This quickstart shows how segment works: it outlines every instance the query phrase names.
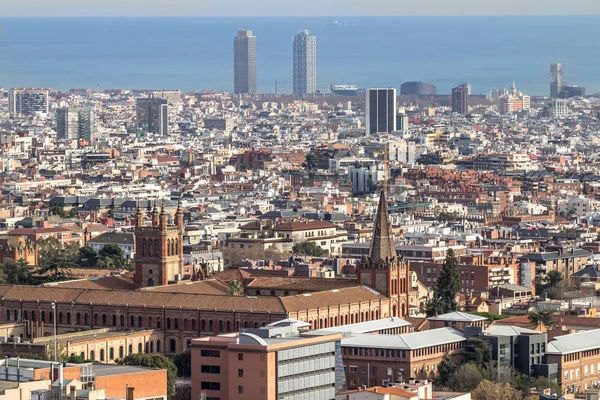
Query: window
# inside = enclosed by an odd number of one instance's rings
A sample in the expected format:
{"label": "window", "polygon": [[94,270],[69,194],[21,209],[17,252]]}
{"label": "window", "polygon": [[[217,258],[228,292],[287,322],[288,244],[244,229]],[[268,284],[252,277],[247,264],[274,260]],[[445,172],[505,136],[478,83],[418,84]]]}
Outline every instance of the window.
{"label": "window", "polygon": [[242,353],[238,353],[238,361],[243,361],[243,358],[244,354]]}
{"label": "window", "polygon": [[121,315],[120,318],[120,326],[123,327],[125,326],[125,319],[124,315]]}
{"label": "window", "polygon": [[138,327],[142,328],[143,327],[143,323],[142,316],[138,316]]}
{"label": "window", "polygon": [[140,343],[138,343],[138,348],[137,352],[140,353],[142,353],[142,344]]}
{"label": "window", "polygon": [[353,373],[357,373],[358,371],[358,370],[357,366],[349,366],[349,371]]}
{"label": "window", "polygon": [[171,339],[170,342],[170,350],[171,352],[175,352],[176,350],[176,343],[175,339]]}
{"label": "window", "polygon": [[46,322],[45,319],[46,321],[45,315],[45,311],[41,311],[41,320],[42,322]]}
{"label": "window", "polygon": [[171,320],[172,319],[168,318],[167,317],[166,322],[167,329],[171,329]]}
{"label": "window", "polygon": [[244,376],[244,372],[243,369],[238,369],[238,377],[242,378]]}
{"label": "window", "polygon": [[114,315],[112,317],[112,326],[117,326],[117,317],[118,316]]}
{"label": "window", "polygon": [[104,361],[104,349],[100,349],[100,361]]}
{"label": "window", "polygon": [[132,329],[135,325],[135,319],[133,315],[131,315],[130,318],[130,326]]}
{"label": "window", "polygon": [[128,349],[128,354],[132,354],[133,352],[133,345],[131,344],[129,344]]}
{"label": "window", "polygon": [[174,329],[179,329],[178,318],[174,318]]}
{"label": "window", "polygon": [[220,374],[220,366],[206,365],[201,365],[201,373],[216,374]]}
{"label": "window", "polygon": [[220,390],[220,383],[218,382],[201,382],[201,389],[204,390]]}
{"label": "window", "polygon": [[109,350],[109,358],[110,360],[114,360],[114,348],[111,347]]}
{"label": "window", "polygon": [[76,315],[76,324],[79,325],[81,324],[81,315],[82,314],[78,313]]}
{"label": "window", "polygon": [[244,389],[243,385],[239,385],[238,388],[238,394],[244,394]]}
{"label": "window", "polygon": [[161,341],[159,340],[157,340],[156,346],[156,350],[159,354],[161,351]]}
{"label": "window", "polygon": [[220,351],[216,350],[201,350],[201,356],[204,357],[220,357]]}
{"label": "window", "polygon": [[119,358],[123,358],[124,356],[124,348],[125,347],[121,346],[119,348]]}
{"label": "window", "polygon": [[[102,325],[105,326],[107,325],[107,318],[106,314],[102,314]],[[69,314],[66,315],[69,316]]]}

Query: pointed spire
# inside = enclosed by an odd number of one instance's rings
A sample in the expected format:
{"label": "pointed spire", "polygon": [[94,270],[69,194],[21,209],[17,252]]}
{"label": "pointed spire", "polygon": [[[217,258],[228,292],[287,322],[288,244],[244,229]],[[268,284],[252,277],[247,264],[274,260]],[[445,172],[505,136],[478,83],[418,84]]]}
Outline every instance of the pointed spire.
{"label": "pointed spire", "polygon": [[375,220],[373,233],[369,257],[372,263],[379,263],[389,258],[395,258],[397,255],[393,238],[391,226],[389,219],[385,192],[385,188],[381,190],[377,213]]}
{"label": "pointed spire", "polygon": [[163,199],[161,207],[161,212],[159,213],[163,216],[166,215],[165,202]]}

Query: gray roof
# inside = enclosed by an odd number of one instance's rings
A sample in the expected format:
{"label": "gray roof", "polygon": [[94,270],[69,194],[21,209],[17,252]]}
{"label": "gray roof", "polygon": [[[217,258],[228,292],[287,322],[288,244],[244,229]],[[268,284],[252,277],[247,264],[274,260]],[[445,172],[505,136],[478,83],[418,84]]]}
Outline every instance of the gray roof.
{"label": "gray roof", "polygon": [[429,317],[428,320],[437,321],[462,322],[474,322],[483,321],[487,320],[487,318],[472,314],[465,313],[463,312],[456,311],[444,314],[433,317]]}
{"label": "gray roof", "polygon": [[310,333],[319,335],[323,334],[342,333],[351,333],[355,334],[376,332],[380,330],[397,328],[400,327],[411,326],[411,324],[402,318],[396,317],[390,317],[392,318],[387,318],[363,322],[338,326],[329,328],[324,328]]}
{"label": "gray roof", "polygon": [[133,245],[135,240],[134,232],[106,232],[88,241],[88,243],[95,244],[106,244],[129,245]]}
{"label": "gray roof", "polygon": [[600,329],[595,329],[587,331],[570,334],[556,337],[554,341],[548,343],[546,354],[566,354],[600,348]]}
{"label": "gray roof", "polygon": [[485,331],[485,335],[492,336],[518,336],[522,334],[528,335],[537,334],[542,334],[542,332],[537,331],[517,326],[507,325],[492,325]]}
{"label": "gray roof", "polygon": [[596,279],[600,278],[600,272],[597,266],[588,266],[572,274],[571,275],[572,278],[591,278]]}
{"label": "gray roof", "polygon": [[521,261],[539,261],[537,262],[556,260],[569,258],[576,257],[590,257],[593,253],[580,249],[570,249],[572,250],[565,251],[560,254],[557,252],[531,253],[523,255],[518,259]]}
{"label": "gray roof", "polygon": [[449,327],[441,328],[400,335],[374,334],[357,334],[352,337],[342,339],[342,347],[349,347],[380,348],[391,349],[399,349],[410,350],[451,343],[461,342],[465,340],[464,333]]}
{"label": "gray roof", "polygon": [[287,209],[283,209],[285,210],[277,210],[269,211],[259,216],[258,219],[269,219],[288,218],[292,218],[299,217],[301,214],[298,212],[293,210]]}
{"label": "gray roof", "polygon": [[146,372],[150,370],[157,369],[155,368],[148,368],[136,366],[124,365],[95,364],[93,366],[94,375],[99,376],[109,376],[135,373]]}

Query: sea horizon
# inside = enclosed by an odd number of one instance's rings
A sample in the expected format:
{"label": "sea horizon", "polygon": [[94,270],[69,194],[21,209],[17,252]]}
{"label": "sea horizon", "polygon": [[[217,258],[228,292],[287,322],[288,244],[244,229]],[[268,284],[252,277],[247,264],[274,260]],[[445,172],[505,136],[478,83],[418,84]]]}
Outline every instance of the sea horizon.
{"label": "sea horizon", "polygon": [[58,90],[77,88],[169,89],[231,91],[233,87],[233,39],[238,29],[252,29],[257,38],[258,88],[259,93],[274,93],[276,81],[280,93],[291,93],[291,49],[293,35],[304,28],[317,35],[317,88],[326,92],[331,84],[347,84],[361,87],[399,87],[403,81],[421,81],[435,84],[439,94],[448,94],[459,82],[471,82],[474,94],[486,94],[492,89],[509,88],[514,80],[519,90],[531,95],[548,95],[549,64],[561,61],[565,67],[565,76],[569,83],[587,87],[587,94],[600,93],[600,73],[595,66],[600,62],[600,56],[594,51],[595,39],[600,33],[600,15],[567,16],[542,15],[538,16],[395,16],[367,17],[335,16],[303,17],[187,17],[129,17],[125,16],[65,17],[0,17],[0,87],[48,87]]}

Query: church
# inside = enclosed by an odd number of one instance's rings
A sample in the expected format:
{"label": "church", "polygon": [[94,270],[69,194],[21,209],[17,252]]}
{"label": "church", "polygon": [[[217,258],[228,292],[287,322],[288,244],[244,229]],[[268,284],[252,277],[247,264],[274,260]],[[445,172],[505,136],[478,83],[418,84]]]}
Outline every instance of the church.
{"label": "church", "polygon": [[[122,276],[107,277],[96,280],[83,280],[60,282],[34,287],[0,285],[0,323],[25,323],[29,337],[52,335],[55,317],[59,333],[106,328],[121,330],[154,330],[166,345],[161,348],[161,353],[170,356],[185,350],[192,339],[201,336],[232,332],[245,328],[262,326],[286,318],[293,318],[310,323],[312,329],[317,329],[396,316],[403,317],[408,315],[410,283],[408,263],[396,254],[384,191],[382,190],[379,201],[370,251],[360,262],[355,281],[345,278],[343,284],[336,285],[337,279],[314,279],[308,282],[314,290],[287,296],[226,295],[227,283],[217,279],[203,280],[202,271],[192,271],[192,281],[177,282],[183,273],[183,240],[184,226],[182,210],[178,208],[172,225],[164,208],[160,211],[155,207],[147,223],[140,209],[135,214],[136,226],[135,230],[136,242],[135,275],[133,282]],[[292,286],[297,278],[279,278],[282,286]],[[150,343],[145,348],[160,348]]]}

